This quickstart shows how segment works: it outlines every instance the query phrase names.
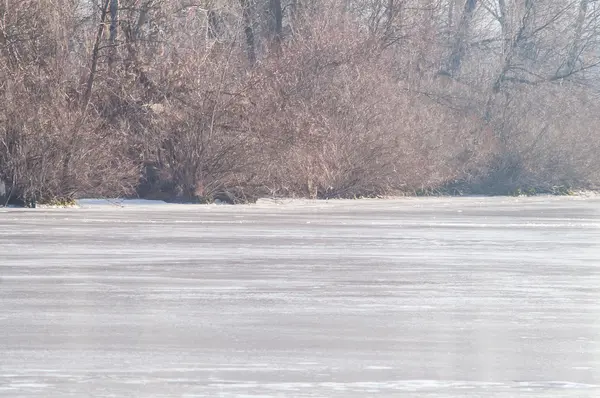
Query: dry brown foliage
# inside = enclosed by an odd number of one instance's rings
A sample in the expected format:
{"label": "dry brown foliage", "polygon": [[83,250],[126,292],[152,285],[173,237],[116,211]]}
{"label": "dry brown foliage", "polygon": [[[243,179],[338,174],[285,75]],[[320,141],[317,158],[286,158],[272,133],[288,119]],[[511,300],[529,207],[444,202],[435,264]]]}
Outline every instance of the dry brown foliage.
{"label": "dry brown foliage", "polygon": [[467,192],[503,194],[522,189],[553,192],[558,187],[598,188],[600,184],[599,142],[595,136],[599,120],[597,72],[598,12],[585,0],[567,6],[551,1],[518,2],[421,0],[250,1],[82,0],[9,1],[0,4],[0,177],[15,199],[48,201],[92,195],[133,195],[170,200],[246,202],[263,195],[333,198],[443,191],[451,187]]}

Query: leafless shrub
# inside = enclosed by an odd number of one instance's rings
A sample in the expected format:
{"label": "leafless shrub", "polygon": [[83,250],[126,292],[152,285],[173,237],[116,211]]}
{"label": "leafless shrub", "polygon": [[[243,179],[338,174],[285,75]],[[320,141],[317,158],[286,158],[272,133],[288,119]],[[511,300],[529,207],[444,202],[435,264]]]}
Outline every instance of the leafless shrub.
{"label": "leafless shrub", "polygon": [[264,62],[259,71],[256,97],[262,102],[257,113],[261,115],[260,131],[267,150],[266,161],[269,169],[262,172],[271,191],[278,194],[323,197],[375,196],[432,187],[460,177],[461,173],[483,160],[484,148],[482,123],[470,125],[474,118],[452,110],[396,78],[394,57],[368,33],[362,33],[359,26],[350,24],[332,24],[332,18],[326,14],[311,20],[311,27],[301,32],[306,36],[298,37],[284,46],[282,55]]}
{"label": "leafless shrub", "polygon": [[556,1],[343,0],[324,1],[262,0],[251,1],[217,0],[101,0],[26,0],[0,3],[0,178],[10,184],[16,197],[48,200],[61,197],[132,194],[165,199],[210,201],[223,196],[232,201],[247,201],[262,195],[329,197],[373,196],[457,186],[486,193],[506,193],[521,187],[548,191],[557,186],[599,187],[600,175],[595,130],[598,123],[598,33],[600,14],[590,0],[579,0],[566,4]]}
{"label": "leafless shrub", "polygon": [[42,101],[35,95],[22,95],[28,91],[23,87],[8,105],[4,108],[4,117],[0,122],[0,165],[2,165],[2,178],[11,183],[14,198],[31,199],[47,201],[77,197],[84,195],[119,195],[131,193],[137,182],[138,174],[137,168],[127,159],[125,140],[113,131],[104,129],[98,120],[81,121],[76,114],[69,112],[68,107],[58,97],[51,101]]}
{"label": "leafless shrub", "polygon": [[[509,102],[499,102],[503,113],[498,113],[494,122],[501,143],[495,156],[493,172],[489,176],[491,186],[487,188],[505,192],[521,188],[534,189],[538,191],[551,191],[556,187],[578,187],[593,188],[597,187],[600,170],[600,162],[594,154],[600,150],[600,145],[595,138],[596,133],[595,120],[599,110],[588,89],[545,84],[538,87],[526,87],[513,92]],[[555,100],[561,98],[560,102]]]}
{"label": "leafless shrub", "polygon": [[74,27],[67,4],[60,4],[67,13],[63,15],[51,6],[60,6],[46,1],[37,2],[25,1],[14,4],[6,2],[0,8],[4,20],[0,30],[0,82],[0,178],[10,183],[11,195],[17,199],[46,201],[71,198],[86,194],[95,195],[119,195],[131,192],[138,177],[137,167],[126,158],[127,146],[122,136],[105,126],[94,112],[83,112],[77,101],[77,74],[69,75],[74,69],[75,64],[69,55],[68,30]]}

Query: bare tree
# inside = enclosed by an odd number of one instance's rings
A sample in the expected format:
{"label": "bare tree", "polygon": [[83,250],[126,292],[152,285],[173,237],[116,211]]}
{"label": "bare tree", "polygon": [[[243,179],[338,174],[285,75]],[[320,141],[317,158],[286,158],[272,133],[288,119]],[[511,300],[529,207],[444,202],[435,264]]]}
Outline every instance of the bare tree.
{"label": "bare tree", "polygon": [[246,44],[246,48],[248,59],[251,65],[254,65],[256,62],[256,47],[254,30],[252,17],[253,13],[252,0],[240,0],[242,8],[245,38]]}
{"label": "bare tree", "polygon": [[451,75],[456,74],[460,69],[468,45],[467,41],[469,36],[472,20],[477,4],[477,0],[465,0],[464,5],[458,25],[452,41],[450,54],[447,65],[447,72]]}
{"label": "bare tree", "polygon": [[97,71],[104,30],[106,25],[106,21],[109,11],[110,0],[103,0],[103,4],[101,9],[100,24],[99,24],[91,56],[91,65],[87,80],[83,97],[82,106],[83,113],[86,113],[90,100]]}

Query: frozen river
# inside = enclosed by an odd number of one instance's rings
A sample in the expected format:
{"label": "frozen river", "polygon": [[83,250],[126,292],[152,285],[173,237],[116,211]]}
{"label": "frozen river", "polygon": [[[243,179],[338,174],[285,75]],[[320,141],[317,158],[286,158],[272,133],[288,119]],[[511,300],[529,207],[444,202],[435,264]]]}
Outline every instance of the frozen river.
{"label": "frozen river", "polygon": [[0,209],[0,397],[466,397],[600,397],[600,199],[568,198],[463,198],[341,202],[263,203],[250,206],[84,206],[80,209],[38,210]]}

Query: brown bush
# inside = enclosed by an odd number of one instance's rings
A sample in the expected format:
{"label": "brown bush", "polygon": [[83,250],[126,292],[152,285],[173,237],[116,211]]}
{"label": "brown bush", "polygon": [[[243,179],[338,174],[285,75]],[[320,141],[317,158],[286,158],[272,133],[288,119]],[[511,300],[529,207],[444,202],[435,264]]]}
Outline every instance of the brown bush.
{"label": "brown bush", "polygon": [[595,102],[598,58],[593,49],[600,15],[583,0],[566,7],[552,1],[542,10],[537,2],[504,2],[496,15],[478,1],[451,8],[455,2],[365,0],[327,1],[229,1],[103,0],[98,8],[63,0],[25,1],[0,3],[0,178],[9,184],[15,198],[48,200],[93,195],[137,195],[168,200],[209,201],[219,198],[238,203],[264,195],[321,197],[352,197],[435,191],[454,186],[467,192],[506,193],[519,189],[551,191],[559,187],[599,187],[600,171],[595,134],[599,113]]}
{"label": "brown bush", "polygon": [[[501,112],[496,111],[490,125],[494,128],[498,144],[485,169],[481,169],[473,188],[480,192],[504,194],[521,190],[540,192],[559,192],[566,188],[577,188],[597,189],[600,175],[600,162],[595,154],[600,150],[600,143],[595,138],[596,133],[595,120],[600,110],[595,102],[589,100],[590,90],[546,84],[542,86],[521,88],[512,92],[508,102],[506,98],[498,98],[495,104]],[[557,103],[556,98],[562,99]]]}
{"label": "brown bush", "polygon": [[71,111],[61,93],[65,92],[59,87],[52,87],[50,82],[38,81],[34,82],[35,90],[28,89],[26,81],[15,82],[13,79],[12,86],[13,93],[11,102],[5,102],[1,112],[4,117],[0,119],[0,177],[10,183],[13,197],[22,200],[36,199],[42,201],[61,200],[86,195],[120,195],[132,193],[140,172],[127,156],[127,143],[120,134],[104,127],[98,119],[90,116],[86,120],[82,120],[78,111]]}

